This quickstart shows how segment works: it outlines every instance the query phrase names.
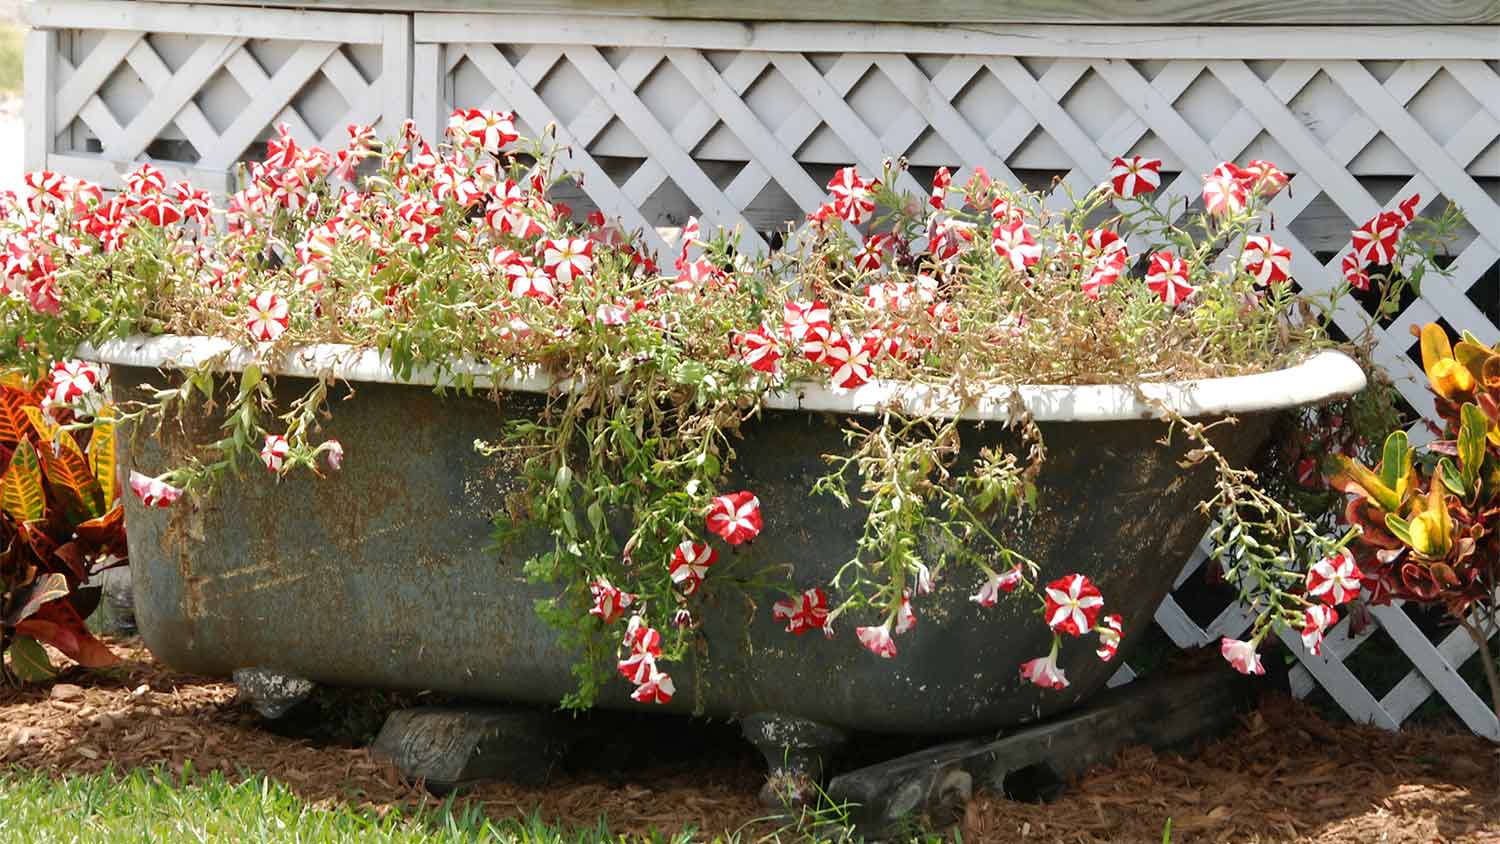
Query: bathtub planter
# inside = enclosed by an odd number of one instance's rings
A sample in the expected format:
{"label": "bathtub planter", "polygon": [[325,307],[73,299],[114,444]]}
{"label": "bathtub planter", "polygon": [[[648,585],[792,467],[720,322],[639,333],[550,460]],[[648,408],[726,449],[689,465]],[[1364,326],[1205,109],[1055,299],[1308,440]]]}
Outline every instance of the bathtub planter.
{"label": "bathtub planter", "polygon": [[[151,511],[129,497],[127,514],[139,626],[152,653],[175,669],[218,676],[257,665],[332,685],[437,690],[480,700],[552,704],[572,688],[572,659],[532,607],[553,590],[526,582],[519,569],[532,548],[490,549],[490,515],[514,479],[504,464],[475,453],[475,439],[497,439],[503,415],[530,413],[551,382],[543,375],[466,367],[478,386],[505,390],[500,409],[488,398],[435,395],[429,372],[400,383],[377,353],[324,345],[295,350],[274,366],[287,397],[306,389],[298,380],[330,372],[346,383],[329,402],[337,410],[326,426],[350,454],[341,473],[327,479],[247,473],[193,506]],[[705,608],[701,654],[676,672],[678,693],[667,709],[723,717],[775,714],[847,729],[928,736],[999,729],[1069,709],[1098,692],[1120,665],[1095,660],[1093,639],[1069,639],[1061,657],[1072,685],[1060,692],[1038,689],[1018,677],[1020,662],[1048,651],[1050,634],[1025,601],[984,609],[971,602],[975,575],[963,572],[943,578],[893,660],[879,660],[859,646],[846,619],[833,639],[791,636],[771,616],[772,593]],[[1039,386],[1019,389],[1045,436],[1049,457],[1039,480],[1041,507],[1015,540],[1042,568],[1042,582],[1073,570],[1089,573],[1128,625],[1122,656],[1169,589],[1206,525],[1194,506],[1210,492],[1211,473],[1178,468],[1180,453],[1156,443],[1165,428],[1132,388],[1123,386]],[[841,448],[841,420],[898,398],[912,411],[952,412],[952,398],[935,389],[887,382],[840,393],[809,383],[769,395],[765,416],[745,432],[731,488],[753,488],[760,497],[768,530],[753,544],[735,550],[761,564],[794,561],[797,583],[826,583],[854,548],[863,516],[808,490],[825,468],[819,456]],[[1350,395],[1366,385],[1361,368],[1340,353],[1322,352],[1289,369],[1241,377],[1152,385],[1144,391],[1190,417],[1238,416],[1241,424],[1215,430],[1215,442],[1231,460],[1244,461],[1265,443],[1277,411]],[[117,397],[227,351],[225,370],[237,370],[254,358],[223,340],[159,336],[111,342],[84,355],[109,364]],[[218,420],[199,416],[157,438],[129,431],[120,440],[123,468],[154,474],[170,466],[173,451],[214,431]],[[976,428],[965,434],[966,448],[1011,437],[1001,426],[1009,394],[995,393],[965,412]],[[622,679],[598,700],[609,708],[636,707]]]}

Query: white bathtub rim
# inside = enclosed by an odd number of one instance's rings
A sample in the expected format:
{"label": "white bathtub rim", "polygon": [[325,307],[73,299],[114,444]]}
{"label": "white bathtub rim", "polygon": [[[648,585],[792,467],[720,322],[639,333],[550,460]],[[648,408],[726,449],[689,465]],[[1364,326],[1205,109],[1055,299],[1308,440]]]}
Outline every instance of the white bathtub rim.
{"label": "white bathtub rim", "polygon": [[[1288,368],[1240,376],[1139,384],[997,386],[979,395],[967,406],[944,385],[878,380],[848,391],[817,382],[789,382],[765,395],[765,408],[870,415],[898,406],[906,414],[1002,421],[1009,420],[1012,394],[1017,392],[1034,419],[1043,422],[1102,422],[1160,417],[1155,400],[1189,418],[1265,412],[1331,401],[1358,393],[1368,382],[1359,364],[1339,351],[1323,350]],[[398,378],[387,357],[378,351],[337,344],[308,345],[285,352],[279,360],[266,361],[259,351],[221,338],[163,335],[130,337],[78,348],[77,357],[111,365],[163,369],[193,369],[215,359],[219,371],[236,372],[258,362],[277,375],[295,377],[332,377],[349,382],[439,386],[436,368],[419,367],[406,378]],[[456,362],[442,374],[442,386],[469,384],[477,388],[545,394],[559,382],[538,368],[508,369],[468,360]]]}

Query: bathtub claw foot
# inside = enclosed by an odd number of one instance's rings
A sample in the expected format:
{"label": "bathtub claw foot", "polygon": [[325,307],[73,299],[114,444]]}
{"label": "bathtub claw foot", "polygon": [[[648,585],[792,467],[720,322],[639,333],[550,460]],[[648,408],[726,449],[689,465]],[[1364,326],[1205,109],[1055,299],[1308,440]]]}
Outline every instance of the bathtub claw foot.
{"label": "bathtub claw foot", "polygon": [[239,698],[249,701],[261,716],[269,720],[279,719],[298,704],[308,699],[316,689],[314,683],[302,677],[262,667],[241,668],[233,672],[232,678],[238,689]]}
{"label": "bathtub claw foot", "polygon": [[585,736],[576,723],[550,712],[513,707],[477,706],[453,707],[433,706],[399,710],[390,715],[371,749],[391,759],[406,780],[420,783],[438,796],[477,782],[499,780],[535,785],[544,784],[570,747]]}
{"label": "bathtub claw foot", "polygon": [[829,759],[848,739],[848,733],[839,727],[799,718],[771,713],[761,713],[746,717],[740,721],[743,735],[762,752],[768,764],[767,781],[758,795],[762,804],[771,808],[798,806],[815,801],[817,790],[824,781]]}

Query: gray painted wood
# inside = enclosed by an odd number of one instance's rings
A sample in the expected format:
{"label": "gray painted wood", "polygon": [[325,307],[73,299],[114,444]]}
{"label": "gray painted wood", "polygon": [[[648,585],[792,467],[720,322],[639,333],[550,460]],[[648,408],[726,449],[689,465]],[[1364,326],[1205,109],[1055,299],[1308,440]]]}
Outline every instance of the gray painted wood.
{"label": "gray painted wood", "polygon": [[1316,4],[1295,0],[931,0],[922,4],[899,0],[825,0],[813,4],[799,0],[761,0],[752,4],[725,0],[442,0],[253,0],[195,0],[206,5],[255,5],[342,9],[366,11],[590,13],[610,15],[707,19],[939,23],[944,22],[995,23],[1078,23],[1169,24],[1179,23],[1376,25],[1383,24],[1500,24],[1500,3],[1495,0],[1407,0],[1383,3],[1366,0],[1325,0]]}
{"label": "gray painted wood", "polygon": [[[960,808],[976,789],[1009,794],[1020,790],[1039,792],[1058,787],[1090,766],[1110,759],[1128,746],[1142,745],[1165,750],[1223,733],[1234,725],[1239,712],[1248,709],[1256,685],[1219,664],[1205,670],[1139,681],[1078,712],[1019,730],[998,739],[976,739],[942,745],[834,777],[827,790],[832,802],[855,805],[853,819],[863,834],[880,835],[914,813],[937,813]],[[1032,795],[1012,794],[1020,800]]]}

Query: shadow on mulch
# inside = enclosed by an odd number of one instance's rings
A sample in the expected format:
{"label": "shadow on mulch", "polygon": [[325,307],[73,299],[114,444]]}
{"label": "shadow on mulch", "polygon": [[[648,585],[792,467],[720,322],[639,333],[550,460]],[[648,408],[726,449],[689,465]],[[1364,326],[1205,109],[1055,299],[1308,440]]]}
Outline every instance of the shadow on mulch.
{"label": "shadow on mulch", "polygon": [[[1331,844],[1462,842],[1500,844],[1500,754],[1495,746],[1455,729],[1415,728],[1394,735],[1373,728],[1325,722],[1307,707],[1282,697],[1269,697],[1233,734],[1186,757],[1135,748],[1074,782],[1059,800],[1046,804],[1020,803],[989,794],[974,798],[958,826],[963,842],[1159,842],[1170,817],[1173,842],[1297,842]],[[233,684],[175,673],[157,665],[136,641],[116,646],[127,662],[107,672],[67,669],[54,686],[0,690],[0,767],[57,775],[162,766],[179,772],[188,760],[200,774],[217,769],[233,782],[263,772],[311,803],[337,801],[378,811],[433,802],[425,794],[402,783],[390,765],[362,749],[275,734],[236,700]],[[490,785],[476,789],[460,802],[480,805],[493,817],[540,816],[569,827],[594,826],[603,815],[618,835],[694,828],[708,832],[774,829],[754,800],[763,776],[760,760],[732,726],[643,717],[623,720],[623,730],[572,753],[561,774],[545,787]]]}

